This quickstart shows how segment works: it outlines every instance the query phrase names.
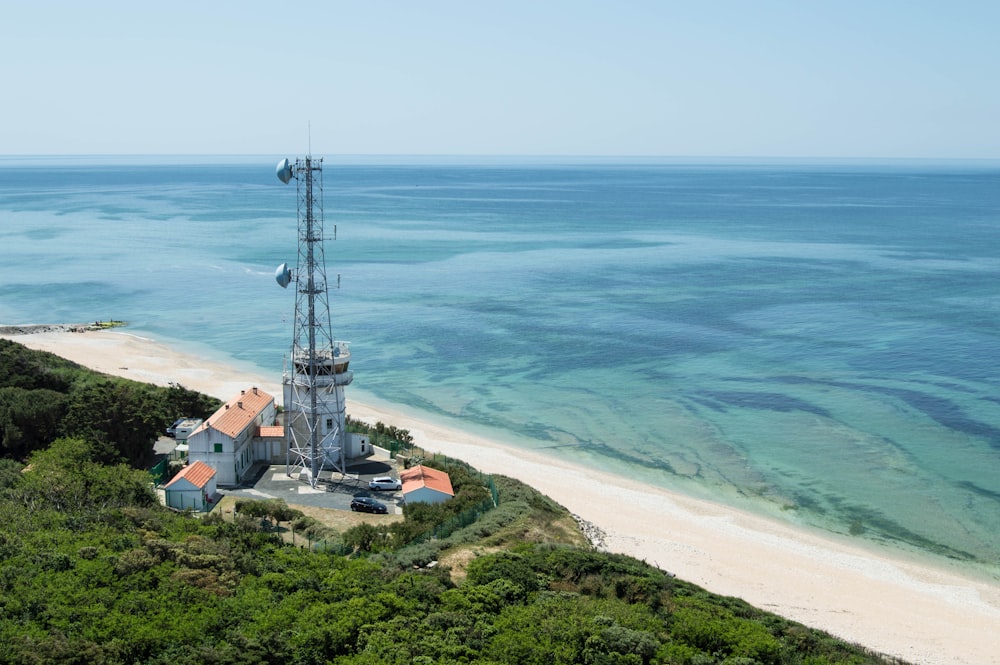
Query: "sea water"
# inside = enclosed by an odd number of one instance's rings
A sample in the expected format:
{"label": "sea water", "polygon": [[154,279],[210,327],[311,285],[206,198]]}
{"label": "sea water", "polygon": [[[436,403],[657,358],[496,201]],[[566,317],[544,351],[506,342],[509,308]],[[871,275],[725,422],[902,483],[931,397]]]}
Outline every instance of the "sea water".
{"label": "sea water", "polygon": [[[330,295],[335,335],[352,343],[353,394],[403,406],[435,419],[460,423],[523,447],[853,537],[894,544],[993,568],[1000,564],[1000,167],[997,163],[829,162],[720,162],[671,160],[391,159],[327,158],[323,174],[327,274],[340,288]],[[296,263],[296,184],[282,185],[274,175],[275,158],[4,158],[0,159],[0,323],[52,323],[124,318],[133,331],[232,360],[279,378],[290,339],[295,295],[274,283],[278,263]]]}

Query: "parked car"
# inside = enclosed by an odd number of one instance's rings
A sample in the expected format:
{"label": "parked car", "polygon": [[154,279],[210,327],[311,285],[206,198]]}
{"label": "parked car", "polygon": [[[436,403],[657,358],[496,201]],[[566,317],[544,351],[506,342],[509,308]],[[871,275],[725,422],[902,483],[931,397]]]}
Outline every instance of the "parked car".
{"label": "parked car", "polygon": [[377,491],[384,490],[401,490],[401,482],[397,479],[387,476],[385,477],[377,477],[369,482],[369,489]]}
{"label": "parked car", "polygon": [[388,509],[386,505],[370,497],[354,497],[350,505],[352,511],[365,512],[381,514],[388,514]]}
{"label": "parked car", "polygon": [[176,429],[179,425],[185,421],[185,418],[178,418],[170,427],[166,428],[166,435],[172,438],[176,437]]}

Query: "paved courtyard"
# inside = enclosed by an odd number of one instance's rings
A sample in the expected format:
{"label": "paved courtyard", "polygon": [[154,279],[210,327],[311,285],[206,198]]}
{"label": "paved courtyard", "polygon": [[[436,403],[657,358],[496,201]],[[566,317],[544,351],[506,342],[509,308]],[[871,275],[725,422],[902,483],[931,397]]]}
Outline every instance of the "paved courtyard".
{"label": "paved courtyard", "polygon": [[252,470],[246,482],[238,488],[219,488],[219,495],[262,499],[275,498],[282,499],[291,506],[297,505],[346,510],[350,510],[351,499],[355,496],[372,496],[386,505],[391,513],[402,513],[402,492],[388,491],[373,491],[368,489],[368,482],[375,477],[388,475],[398,479],[398,469],[391,459],[370,458],[364,462],[348,467],[345,475],[323,471],[314,489],[307,481],[286,475],[286,465],[259,465]]}

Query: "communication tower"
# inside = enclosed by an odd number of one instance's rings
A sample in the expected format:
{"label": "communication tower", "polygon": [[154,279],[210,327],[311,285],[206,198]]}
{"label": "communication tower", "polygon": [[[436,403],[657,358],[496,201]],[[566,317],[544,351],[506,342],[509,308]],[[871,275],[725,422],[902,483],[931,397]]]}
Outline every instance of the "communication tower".
{"label": "communication tower", "polygon": [[284,262],[275,271],[275,280],[284,288],[294,281],[296,293],[292,343],[283,374],[283,393],[286,416],[286,435],[287,443],[286,474],[308,480],[313,488],[325,469],[345,474],[345,453],[347,441],[344,389],[353,381],[353,372],[349,371],[350,352],[346,342],[337,341],[333,338],[325,261],[322,168],[322,159],[308,156],[291,163],[286,158],[277,164],[276,175],[285,185],[295,178],[297,185],[298,248],[297,266],[293,272]]}

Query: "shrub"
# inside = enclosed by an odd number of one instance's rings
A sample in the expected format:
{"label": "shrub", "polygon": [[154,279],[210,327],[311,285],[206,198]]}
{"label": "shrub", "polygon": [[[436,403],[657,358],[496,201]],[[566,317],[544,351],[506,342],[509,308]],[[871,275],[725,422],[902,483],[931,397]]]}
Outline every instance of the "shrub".
{"label": "shrub", "polygon": [[477,585],[484,585],[497,580],[507,580],[517,585],[526,592],[536,591],[542,587],[539,577],[529,562],[524,556],[508,552],[499,553],[482,556],[470,562],[467,568],[467,583]]}
{"label": "shrub", "polygon": [[123,576],[150,569],[159,563],[159,560],[144,549],[135,549],[123,553],[119,556],[115,568],[116,574]]}

